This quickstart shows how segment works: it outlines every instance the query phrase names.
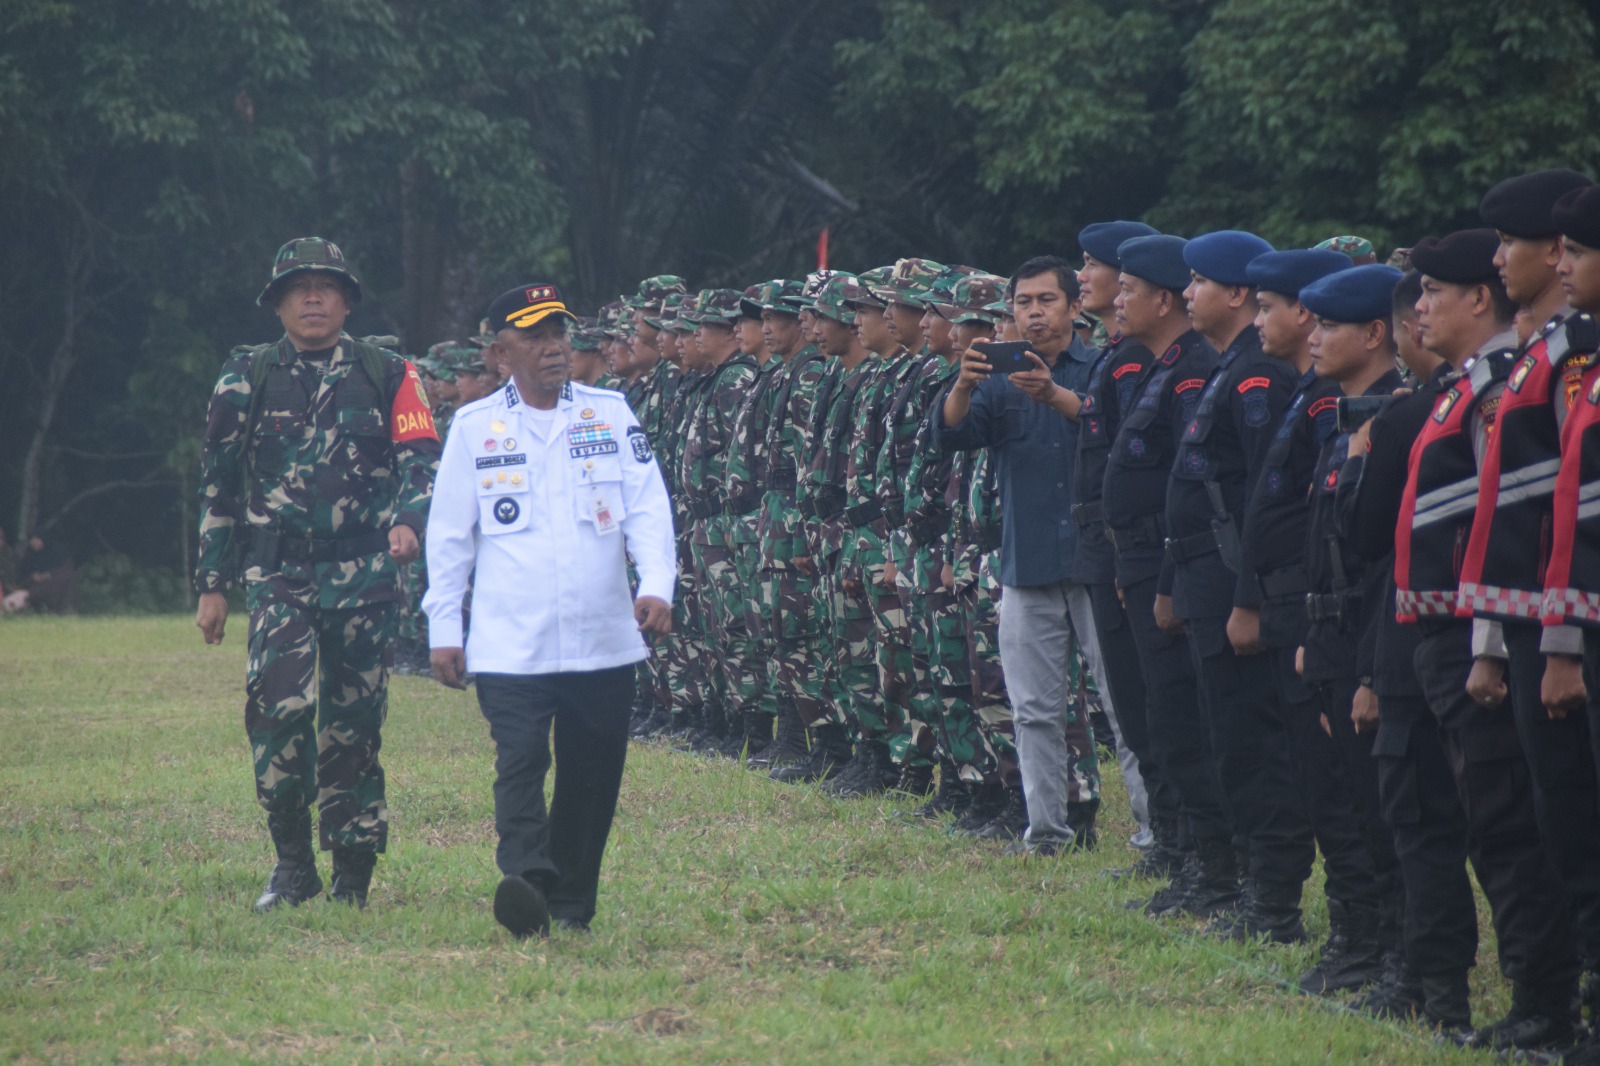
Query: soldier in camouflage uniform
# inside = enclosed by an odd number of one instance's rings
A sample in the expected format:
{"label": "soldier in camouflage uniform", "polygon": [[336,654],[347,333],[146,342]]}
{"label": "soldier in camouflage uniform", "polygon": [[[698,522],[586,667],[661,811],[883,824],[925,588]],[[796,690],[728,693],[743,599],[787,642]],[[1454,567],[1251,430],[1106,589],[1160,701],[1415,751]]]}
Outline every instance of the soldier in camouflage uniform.
{"label": "soldier in camouflage uniform", "polygon": [[201,459],[201,513],[196,585],[200,600],[196,621],[208,645],[223,639],[227,590],[242,582],[250,615],[245,725],[254,756],[257,795],[279,859],[258,910],[309,900],[322,890],[312,844],[310,803],[318,802],[322,848],[333,851],[332,898],[364,907],[376,856],[385,849],[388,819],[379,753],[399,588],[398,567],[417,558],[440,447],[422,381],[405,359],[343,333],[343,322],[362,290],[336,245],[319,238],[300,238],[283,245],[258,303],[274,306],[286,333],[276,344],[235,351],[224,365],[211,399]]}
{"label": "soldier in camouflage uniform", "polygon": [[579,318],[571,326],[566,335],[565,342],[571,353],[572,379],[586,385],[622,392],[627,384],[611,372],[607,356],[601,349],[605,339],[599,331],[596,320],[588,318]]}

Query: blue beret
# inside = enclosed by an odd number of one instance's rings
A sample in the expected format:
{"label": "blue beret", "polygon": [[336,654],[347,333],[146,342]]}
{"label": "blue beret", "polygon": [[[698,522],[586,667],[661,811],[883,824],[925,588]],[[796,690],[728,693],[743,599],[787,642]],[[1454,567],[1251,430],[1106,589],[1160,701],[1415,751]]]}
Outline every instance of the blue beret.
{"label": "blue beret", "polygon": [[1187,265],[1194,273],[1223,285],[1235,285],[1246,286],[1252,284],[1247,273],[1249,263],[1257,257],[1274,249],[1268,242],[1253,234],[1236,230],[1224,230],[1203,235],[1190,240],[1184,250],[1184,258]]}
{"label": "blue beret", "polygon": [[1155,235],[1159,231],[1143,223],[1131,221],[1096,222],[1083,228],[1078,235],[1078,242],[1083,251],[1096,260],[1111,266],[1120,268],[1121,264],[1118,252],[1119,246],[1124,242],[1135,237]]}
{"label": "blue beret", "polygon": [[1362,323],[1390,317],[1394,289],[1403,276],[1400,270],[1381,264],[1364,264],[1329,273],[1313,281],[1300,291],[1299,300],[1304,307],[1317,317],[1345,323]]}
{"label": "blue beret", "polygon": [[1351,268],[1351,259],[1343,253],[1329,249],[1296,249],[1267,252],[1254,259],[1247,268],[1248,284],[1262,290],[1296,298],[1301,290],[1316,280],[1334,272]]}
{"label": "blue beret", "polygon": [[1191,279],[1182,253],[1187,243],[1182,237],[1160,234],[1130,238],[1117,247],[1122,272],[1142,279],[1160,287],[1180,291],[1186,289]]}

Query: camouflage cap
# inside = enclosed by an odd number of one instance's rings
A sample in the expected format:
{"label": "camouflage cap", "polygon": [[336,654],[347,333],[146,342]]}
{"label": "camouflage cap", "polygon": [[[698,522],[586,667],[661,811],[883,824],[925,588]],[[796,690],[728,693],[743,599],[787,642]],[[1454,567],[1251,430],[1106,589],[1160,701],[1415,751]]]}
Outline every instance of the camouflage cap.
{"label": "camouflage cap", "polygon": [[1313,250],[1330,250],[1340,252],[1352,260],[1360,262],[1372,262],[1376,259],[1374,247],[1369,240],[1355,235],[1344,235],[1330,238],[1315,245]]}
{"label": "camouflage cap", "polygon": [[452,349],[461,342],[445,341],[431,346],[425,355],[416,360],[417,365],[428,374],[439,380],[453,383],[458,373]]}
{"label": "camouflage cap", "polygon": [[680,312],[680,318],[686,318],[696,325],[707,324],[734,325],[742,316],[741,304],[743,297],[739,291],[730,289],[708,289],[701,290],[691,311]]}
{"label": "camouflage cap", "polygon": [[622,302],[627,308],[644,311],[648,314],[658,313],[663,300],[671,293],[687,293],[687,283],[682,277],[671,275],[659,275],[641,280],[634,296],[622,298]]}
{"label": "camouflage cap", "polygon": [[660,329],[676,332],[691,332],[695,324],[683,317],[684,312],[693,309],[695,297],[685,293],[670,293],[664,298],[661,313],[657,318],[646,318],[650,323]]}
{"label": "camouflage cap", "polygon": [[585,352],[598,351],[605,338],[600,330],[598,320],[580,316],[568,331],[568,338],[573,350]]}
{"label": "camouflage cap", "polygon": [[913,257],[897,260],[887,280],[872,287],[872,293],[886,304],[901,303],[920,308],[933,282],[945,268],[942,264],[929,260]]}
{"label": "camouflage cap", "polygon": [[[948,311],[940,311],[953,323],[972,321],[996,324],[1005,308],[1004,299],[1007,280],[998,276],[981,272],[976,272],[959,278],[951,288]],[[998,302],[1000,311],[994,309]]]}
{"label": "camouflage cap", "polygon": [[744,291],[741,303],[741,309],[744,316],[758,318],[781,290],[784,283],[782,279],[774,279],[747,287]]}
{"label": "camouflage cap", "polygon": [[836,271],[816,295],[813,306],[815,313],[846,325],[853,325],[856,320],[855,301],[867,290],[855,275]]}
{"label": "camouflage cap", "polygon": [[926,294],[921,301],[924,306],[932,308],[941,315],[947,317],[953,309],[951,297],[955,285],[963,278],[977,272],[975,267],[958,265],[944,268],[931,283]]}
{"label": "camouflage cap", "polygon": [[275,258],[270,279],[259,295],[257,301],[258,306],[266,306],[272,299],[273,290],[284,279],[294,274],[312,271],[322,271],[336,274],[346,281],[351,304],[358,303],[362,297],[362,286],[349,267],[342,252],[336,244],[321,237],[304,237],[290,240],[280,247]]}
{"label": "camouflage cap", "polygon": [[797,311],[814,307],[817,296],[831,279],[840,272],[825,269],[809,273],[801,286],[799,293],[782,297],[782,302],[789,305],[790,309]]}
{"label": "camouflage cap", "polygon": [[624,300],[620,297],[599,307],[596,314],[597,328],[605,338],[618,339],[626,335],[621,325],[625,317],[631,323],[632,314],[627,314]]}
{"label": "camouflage cap", "polygon": [[796,314],[798,310],[797,300],[801,297],[804,289],[804,283],[796,280],[779,279],[771,284],[778,286],[769,293],[762,306],[762,310],[790,314]]}

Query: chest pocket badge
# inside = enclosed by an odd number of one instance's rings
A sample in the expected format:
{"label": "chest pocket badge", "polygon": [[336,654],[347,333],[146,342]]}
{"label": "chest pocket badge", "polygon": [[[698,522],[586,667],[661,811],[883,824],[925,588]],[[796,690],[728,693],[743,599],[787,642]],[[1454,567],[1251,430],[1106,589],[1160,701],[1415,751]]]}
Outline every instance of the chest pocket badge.
{"label": "chest pocket badge", "polygon": [[480,511],[479,526],[482,534],[495,535],[516,532],[527,528],[530,519],[529,492],[531,487],[527,478],[519,473],[507,475],[505,471],[482,470],[477,472],[478,478],[476,485]]}

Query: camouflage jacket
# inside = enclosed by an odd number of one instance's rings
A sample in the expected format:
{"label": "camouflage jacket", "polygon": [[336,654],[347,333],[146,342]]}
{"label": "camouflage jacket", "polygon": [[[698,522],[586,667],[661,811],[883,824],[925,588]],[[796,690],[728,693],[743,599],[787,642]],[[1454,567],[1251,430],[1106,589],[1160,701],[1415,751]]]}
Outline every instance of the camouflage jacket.
{"label": "camouflage jacket", "polygon": [[[897,526],[891,523],[890,553],[898,568],[905,569],[914,556],[926,555],[944,559],[953,515],[945,496],[954,468],[954,456],[934,449],[930,416],[932,405],[942,402],[943,394],[959,374],[959,365],[934,356],[925,361],[904,389],[888,419],[889,441],[880,454],[879,487],[886,511],[898,505],[904,520]],[[899,500],[886,499],[886,483],[904,492]]]}
{"label": "camouflage jacket", "polygon": [[1001,517],[997,467],[991,450],[983,449],[958,456],[947,497],[954,511],[949,554],[955,573],[956,592],[961,592],[982,580],[991,591],[998,590],[998,567],[992,564],[997,560],[1001,539]]}
{"label": "camouflage jacket", "polygon": [[821,383],[829,370],[829,359],[814,346],[808,345],[786,362],[780,372],[781,382],[774,385],[774,408],[765,428],[763,450],[766,472],[757,531],[763,567],[782,570],[791,568],[794,559],[810,555],[804,539],[801,513],[797,498],[799,474],[813,450],[812,413]]}
{"label": "camouflage jacket", "polygon": [[856,368],[847,371],[841,361],[833,361],[821,383],[811,413],[810,437],[811,449],[804,472],[797,485],[797,501],[805,518],[805,536],[810,554],[822,565],[832,565],[853,526],[846,514],[847,501],[846,476],[855,429],[865,421],[864,413],[883,364],[879,358],[870,354]]}
{"label": "camouflage jacket", "polygon": [[694,543],[725,547],[729,542],[728,532],[731,520],[726,516],[726,489],[730,448],[736,420],[761,372],[753,357],[738,352],[705,374],[705,382],[685,421],[685,435],[679,465],[680,486],[688,511],[697,522],[693,536]]}
{"label": "camouflage jacket", "polygon": [[[888,526],[879,495],[880,455],[887,447],[889,411],[902,384],[920,366],[923,356],[902,348],[881,362],[873,379],[863,390],[863,396],[854,416],[845,469],[847,544],[851,553],[875,559],[884,555]],[[898,505],[901,487],[896,484],[887,487]]]}
{"label": "camouflage jacket", "polygon": [[402,523],[422,535],[441,447],[419,376],[409,362],[391,352],[381,352],[384,381],[376,387],[353,352],[353,339],[344,334],[330,355],[297,354],[286,338],[257,357],[272,360],[251,433],[252,350],[236,351],[224,364],[211,398],[201,456],[200,526],[195,585],[199,592],[224,591],[239,577],[250,584],[276,573],[313,589],[321,608],[346,608],[398,598],[397,566],[387,552],[387,530]]}
{"label": "camouflage jacket", "polygon": [[787,379],[786,367],[782,359],[772,358],[758,365],[757,377],[746,393],[745,401],[735,419],[729,445],[726,482],[724,486],[725,502],[728,513],[735,516],[753,515],[758,508],[767,479],[767,450],[766,431]]}
{"label": "camouflage jacket", "polygon": [[664,398],[660,408],[656,433],[651,440],[672,499],[676,531],[680,540],[686,543],[693,519],[687,508],[687,499],[681,487],[681,464],[687,432],[687,421],[692,414],[708,378],[698,371],[680,371],[670,395]]}
{"label": "camouflage jacket", "polygon": [[623,379],[608,371],[602,373],[596,381],[593,387],[621,393],[626,393],[628,385]]}
{"label": "camouflage jacket", "polygon": [[445,402],[433,408],[433,414],[436,432],[438,437],[441,442],[446,439],[456,410],[456,404]]}

